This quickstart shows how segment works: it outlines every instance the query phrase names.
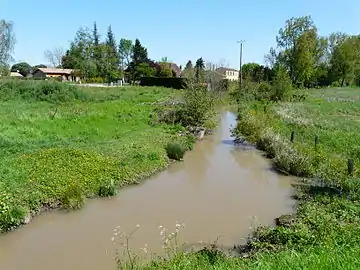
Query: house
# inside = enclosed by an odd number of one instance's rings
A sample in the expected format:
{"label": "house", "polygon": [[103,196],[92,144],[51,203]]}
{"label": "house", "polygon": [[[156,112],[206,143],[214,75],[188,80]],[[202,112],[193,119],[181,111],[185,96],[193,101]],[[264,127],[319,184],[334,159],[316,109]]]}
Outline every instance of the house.
{"label": "house", "polygon": [[61,78],[62,81],[79,82],[80,78],[73,69],[69,69],[49,68],[37,68],[33,73],[33,78]]}
{"label": "house", "polygon": [[13,77],[19,77],[17,78],[23,77],[23,75],[19,73],[19,71],[15,72],[10,72],[10,76]]}
{"label": "house", "polygon": [[231,81],[235,81],[239,79],[239,71],[234,69],[221,67],[219,69],[218,67],[215,71],[221,74],[227,79]]}

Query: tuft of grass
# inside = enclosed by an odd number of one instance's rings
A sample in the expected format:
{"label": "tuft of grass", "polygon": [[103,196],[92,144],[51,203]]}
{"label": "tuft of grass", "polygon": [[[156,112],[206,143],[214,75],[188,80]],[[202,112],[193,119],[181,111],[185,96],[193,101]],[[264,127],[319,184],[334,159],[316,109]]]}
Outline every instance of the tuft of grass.
{"label": "tuft of grass", "polygon": [[175,142],[171,142],[166,145],[166,151],[169,158],[174,160],[178,160],[178,161],[182,160],[186,151],[185,147],[180,144],[181,143]]}
{"label": "tuft of grass", "polygon": [[111,179],[110,183],[106,184],[100,186],[99,190],[99,194],[97,194],[101,197],[106,197],[115,196],[117,193],[117,188],[115,184],[113,179]]}

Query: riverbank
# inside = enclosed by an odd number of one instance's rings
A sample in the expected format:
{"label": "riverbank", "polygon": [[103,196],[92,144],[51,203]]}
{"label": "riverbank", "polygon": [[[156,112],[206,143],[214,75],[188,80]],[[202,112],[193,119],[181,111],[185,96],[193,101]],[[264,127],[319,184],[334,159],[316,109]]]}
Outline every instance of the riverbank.
{"label": "riverbank", "polygon": [[2,118],[1,124],[0,177],[0,233],[30,222],[32,217],[50,208],[79,209],[84,203],[85,199],[89,197],[114,195],[117,188],[131,184],[136,184],[140,180],[163,169],[169,164],[165,149],[166,144],[172,140],[185,141],[187,137],[178,137],[179,132],[183,130],[181,126],[161,124],[157,121],[156,104],[168,101],[179,95],[179,91],[164,88],[146,87],[129,87],[105,89],[99,88],[80,89],[69,85],[51,82],[0,81],[1,102],[0,111]]}
{"label": "riverbank", "polygon": [[[247,245],[236,248],[238,258],[229,258],[215,250],[201,254],[178,254],[173,260],[152,264],[145,269],[279,269],[360,269],[360,263],[360,192],[358,142],[359,127],[358,126],[360,105],[359,90],[349,89],[310,90],[307,100],[302,102],[274,104],[264,108],[264,104],[254,103],[240,106],[238,124],[234,133],[257,145],[261,149],[272,159],[274,167],[284,173],[296,175],[304,178],[304,184],[296,187],[297,215],[285,216],[277,220],[278,226],[271,228],[258,228],[250,238]],[[350,177],[347,166],[349,158],[353,159],[355,166]]]}

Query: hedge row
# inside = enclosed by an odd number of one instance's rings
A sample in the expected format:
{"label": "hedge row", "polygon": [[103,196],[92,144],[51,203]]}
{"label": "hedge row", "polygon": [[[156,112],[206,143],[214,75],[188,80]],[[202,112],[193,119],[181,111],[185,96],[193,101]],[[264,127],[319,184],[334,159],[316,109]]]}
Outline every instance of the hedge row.
{"label": "hedge row", "polygon": [[159,86],[171,88],[176,89],[184,89],[187,87],[187,83],[185,78],[169,77],[142,77],[140,80],[140,86]]}

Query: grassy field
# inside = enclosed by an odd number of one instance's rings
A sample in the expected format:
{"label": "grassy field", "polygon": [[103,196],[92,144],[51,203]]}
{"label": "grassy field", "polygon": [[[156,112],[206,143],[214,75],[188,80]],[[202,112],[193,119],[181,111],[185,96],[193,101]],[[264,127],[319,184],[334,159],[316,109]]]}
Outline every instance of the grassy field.
{"label": "grassy field", "polygon": [[[260,228],[255,231],[245,253],[246,258],[239,259],[224,257],[211,252],[207,255],[187,254],[179,254],[172,260],[153,264],[144,269],[282,269],[360,269],[360,153],[359,148],[360,132],[360,89],[327,89],[309,91],[307,99],[301,102],[274,104],[264,109],[264,103],[243,104],[239,109],[239,123],[235,130],[235,134],[244,136],[266,152],[273,161],[275,167],[283,172],[304,177],[304,183],[296,186],[296,196],[298,203],[296,216],[273,228]],[[353,176],[348,175],[347,158],[353,158],[355,170]],[[294,131],[294,143],[290,143],[290,135]],[[318,143],[315,148],[315,136],[318,136]]]}
{"label": "grassy field", "polygon": [[25,218],[37,213],[42,209],[52,207],[79,208],[83,203],[85,197],[113,195],[115,187],[133,183],[167,166],[168,162],[165,146],[174,136],[180,127],[158,124],[154,102],[170,99],[180,92],[163,88],[130,87],[120,88],[78,88],[64,84],[38,81],[11,81],[0,81],[0,196],[0,231],[5,231],[20,224]]}

